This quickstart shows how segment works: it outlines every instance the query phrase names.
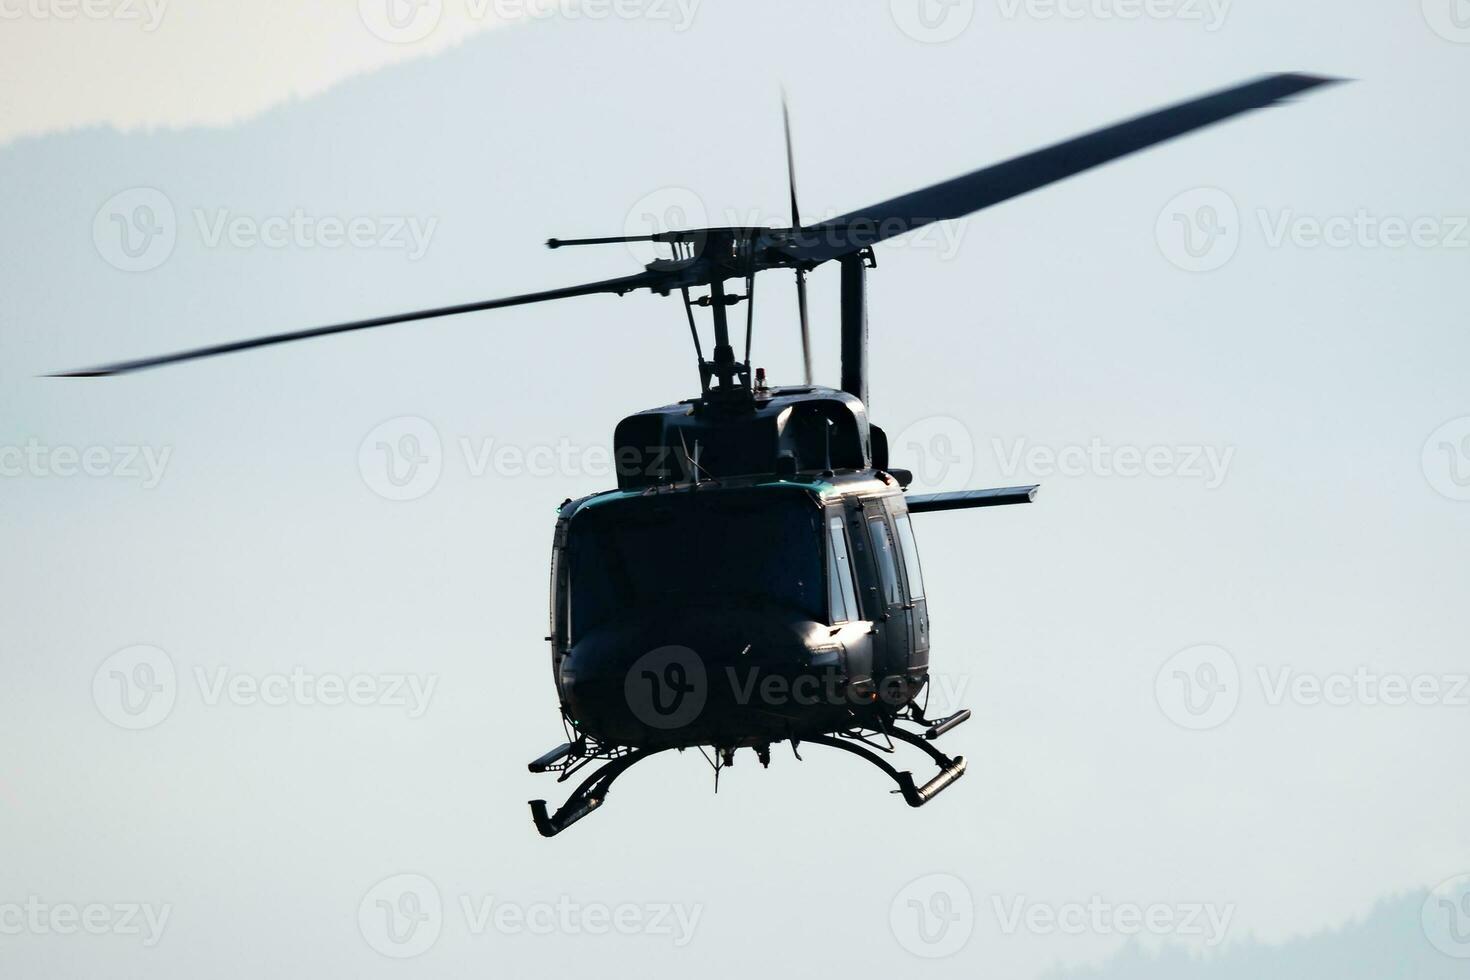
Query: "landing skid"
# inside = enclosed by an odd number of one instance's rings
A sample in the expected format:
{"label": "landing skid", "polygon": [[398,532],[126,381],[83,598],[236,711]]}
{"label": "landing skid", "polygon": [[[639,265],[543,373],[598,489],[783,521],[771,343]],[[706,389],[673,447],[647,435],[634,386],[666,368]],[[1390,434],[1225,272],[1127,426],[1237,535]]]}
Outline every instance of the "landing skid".
{"label": "landing skid", "polygon": [[876,766],[897,783],[899,792],[910,807],[922,807],[964,775],[967,765],[962,755],[952,759],[935,748],[926,740],[910,732],[894,727],[883,734],[920,748],[936,762],[940,769],[938,774],[921,786],[917,785],[911,772],[897,770],[872,749],[864,746],[874,744],[864,739],[824,736],[808,737],[805,742],[839,749],[855,755]]}
{"label": "landing skid", "polygon": [[[906,714],[881,724],[882,728],[856,729],[832,735],[817,735],[791,741],[798,760],[800,744],[814,744],[835,748],[856,755],[883,771],[894,781],[908,806],[922,807],[964,775],[967,764],[962,756],[950,758],[930,743],[972,717],[968,709],[938,720],[927,719],[916,705]],[[542,837],[553,838],[603,805],[614,781],[636,764],[667,749],[631,749],[590,744],[584,739],[555,748],[528,766],[533,773],[558,772],[560,782],[597,760],[605,763],[582,782],[561,807],[552,815],[545,800],[530,801],[535,826]],[[911,772],[897,769],[881,756],[896,751],[895,740],[917,747],[935,762],[940,772],[920,786]],[[769,765],[769,745],[756,747],[762,763]],[[920,725],[923,735],[899,727],[897,721]],[[719,753],[727,760],[733,757],[733,748]]]}
{"label": "landing skid", "polygon": [[[554,815],[548,815],[548,805],[546,800],[535,800],[530,802],[534,822],[540,835],[548,838],[556,836],[603,805],[613,782],[636,763],[666,750],[654,749],[650,750],[633,750],[615,758],[600,768],[585,780]],[[530,767],[534,772],[543,760],[538,760]],[[563,754],[565,747],[547,755]],[[538,771],[549,771],[546,767]]]}

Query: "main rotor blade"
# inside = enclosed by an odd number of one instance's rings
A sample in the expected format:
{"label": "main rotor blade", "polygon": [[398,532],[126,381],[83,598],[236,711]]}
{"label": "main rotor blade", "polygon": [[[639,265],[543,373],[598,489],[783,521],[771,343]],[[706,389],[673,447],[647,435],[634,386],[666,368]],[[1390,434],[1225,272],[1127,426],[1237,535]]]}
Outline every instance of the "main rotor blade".
{"label": "main rotor blade", "polygon": [[778,246],[782,252],[803,263],[819,263],[847,255],[938,221],[956,219],[1251,110],[1268,107],[1312,89],[1342,80],[1295,73],[1272,75],[1124,122],[801,230],[795,242]]}
{"label": "main rotor blade", "polygon": [[788,177],[791,211],[791,227],[798,230],[801,226],[800,210],[799,208],[791,120],[788,100],[783,89],[782,96],[782,106],[786,151],[788,167]]}
{"label": "main rotor blade", "polygon": [[[813,371],[807,286],[805,269],[797,268],[796,274],[805,385],[813,385]],[[791,209],[791,227],[800,230],[801,222],[798,198],[791,119],[788,100],[783,89],[782,96],[782,107],[787,159]]]}
{"label": "main rotor blade", "polygon": [[397,324],[602,293],[624,294],[637,289],[667,285],[668,275],[663,273],[644,272],[637,275],[583,285],[480,302],[413,312],[309,329],[189,350],[148,358],[53,374],[51,377],[98,377],[119,375],[152,368],[319,337]]}

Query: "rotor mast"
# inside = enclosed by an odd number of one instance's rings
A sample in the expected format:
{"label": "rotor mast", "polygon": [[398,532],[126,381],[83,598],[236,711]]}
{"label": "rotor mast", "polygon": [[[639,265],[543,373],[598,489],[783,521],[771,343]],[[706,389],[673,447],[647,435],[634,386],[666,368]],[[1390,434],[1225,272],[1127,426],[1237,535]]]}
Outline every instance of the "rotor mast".
{"label": "rotor mast", "polygon": [[841,389],[867,406],[869,398],[868,363],[868,342],[867,271],[876,267],[876,258],[870,247],[859,253],[845,256],[839,260],[841,275]]}
{"label": "rotor mast", "polygon": [[715,342],[711,367],[714,375],[718,380],[720,389],[734,387],[737,372],[748,376],[750,366],[746,365],[744,372],[740,372],[741,366],[736,363],[733,346],[730,341],[727,307],[741,301],[739,296],[727,296],[723,280],[717,279],[710,284],[710,302],[713,314]]}

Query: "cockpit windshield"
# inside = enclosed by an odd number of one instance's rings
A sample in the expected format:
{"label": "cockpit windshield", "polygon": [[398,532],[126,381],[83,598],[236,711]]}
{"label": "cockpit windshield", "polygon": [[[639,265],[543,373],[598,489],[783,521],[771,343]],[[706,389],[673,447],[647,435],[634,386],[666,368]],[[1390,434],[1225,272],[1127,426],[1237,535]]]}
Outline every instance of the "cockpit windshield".
{"label": "cockpit windshield", "polygon": [[574,522],[570,541],[572,630],[574,637],[611,621],[629,609],[711,603],[778,605],[817,620],[825,620],[827,589],[823,573],[823,513],[811,502],[794,494],[783,497],[768,492],[737,495],[711,493],[701,497],[665,500],[648,507],[594,511]]}

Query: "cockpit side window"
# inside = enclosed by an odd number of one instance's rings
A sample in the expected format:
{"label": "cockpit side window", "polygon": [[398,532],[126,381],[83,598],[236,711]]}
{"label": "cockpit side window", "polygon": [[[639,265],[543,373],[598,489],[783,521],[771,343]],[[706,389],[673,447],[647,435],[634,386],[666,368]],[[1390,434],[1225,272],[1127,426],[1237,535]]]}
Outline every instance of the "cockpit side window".
{"label": "cockpit side window", "polygon": [[895,518],[895,522],[908,583],[911,602],[925,598],[925,590],[917,547],[909,514],[904,514]]}
{"label": "cockpit side window", "polygon": [[561,574],[564,564],[559,542],[553,549],[550,576],[551,595],[550,610],[550,631],[553,642],[560,644],[566,641],[564,624],[565,602],[565,589]]}
{"label": "cockpit side window", "polygon": [[832,625],[859,620],[861,616],[857,601],[847,537],[843,517],[831,517],[829,524],[828,572],[829,592],[829,601]]}
{"label": "cockpit side window", "polygon": [[889,605],[898,605],[903,603],[897,571],[893,540],[886,521],[882,516],[869,519],[869,526],[871,533],[876,561],[884,593],[885,602]]}

